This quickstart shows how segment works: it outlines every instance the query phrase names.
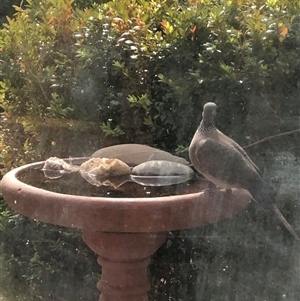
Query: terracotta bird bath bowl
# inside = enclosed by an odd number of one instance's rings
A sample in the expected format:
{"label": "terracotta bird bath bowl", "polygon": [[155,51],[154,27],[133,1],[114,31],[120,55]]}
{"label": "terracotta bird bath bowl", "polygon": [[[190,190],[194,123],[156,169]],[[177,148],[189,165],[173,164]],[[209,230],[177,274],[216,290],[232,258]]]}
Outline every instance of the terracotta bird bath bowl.
{"label": "terracotta bird bath bowl", "polygon": [[[205,189],[208,183],[200,180],[164,187],[148,187],[129,182],[116,189],[104,187],[95,187],[86,182],[78,174],[72,179],[67,175],[58,180],[50,181],[45,179],[41,171],[45,162],[38,162],[19,167],[7,173],[2,180],[2,191],[4,199],[9,206],[20,214],[44,222],[69,227],[78,228],[82,230],[83,239],[90,248],[99,255],[98,262],[102,267],[102,275],[97,287],[101,292],[100,301],[147,301],[150,287],[147,274],[147,267],[150,262],[151,255],[164,243],[167,231],[185,229],[218,222],[223,219],[232,217],[246,207],[250,201],[250,194],[244,189],[234,189],[230,192],[219,189]],[[74,158],[71,163],[82,163],[86,158]],[[81,187],[92,187],[87,190]]]}

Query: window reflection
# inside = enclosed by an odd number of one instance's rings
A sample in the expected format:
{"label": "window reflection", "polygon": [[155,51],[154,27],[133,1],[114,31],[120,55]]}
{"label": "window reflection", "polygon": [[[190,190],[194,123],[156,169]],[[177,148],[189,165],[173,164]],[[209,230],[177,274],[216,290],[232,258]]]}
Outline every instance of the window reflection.
{"label": "window reflection", "polygon": [[[70,1],[27,1],[17,2],[6,0],[1,2],[0,19],[0,103],[1,111],[0,166],[2,175],[19,166],[53,157],[64,158],[89,157],[96,151],[105,147],[127,143],[147,145],[190,161],[188,150],[192,138],[200,123],[204,103],[215,102],[219,108],[215,123],[218,129],[241,145],[261,171],[262,178],[275,188],[274,202],[294,230],[299,234],[299,41],[300,7],[297,1],[156,1]],[[254,201],[232,217],[200,227],[168,229],[166,242],[153,254],[149,269],[148,278],[150,282],[149,300],[296,300],[299,293],[299,243]],[[35,218],[28,218],[11,209],[1,196],[0,222],[1,238],[0,300],[97,300],[99,293],[96,285],[102,274],[96,254],[86,246],[81,237],[81,230],[43,223]],[[205,181],[206,192],[215,189],[213,184]],[[179,213],[170,209],[169,221]],[[198,177],[204,179],[194,166],[190,166]],[[230,164],[235,172],[237,168],[234,162]],[[132,157],[136,158],[137,152],[131,150]],[[180,196],[182,187],[175,189]],[[221,171],[218,163],[216,173]],[[225,156],[227,165],[231,161]]]}

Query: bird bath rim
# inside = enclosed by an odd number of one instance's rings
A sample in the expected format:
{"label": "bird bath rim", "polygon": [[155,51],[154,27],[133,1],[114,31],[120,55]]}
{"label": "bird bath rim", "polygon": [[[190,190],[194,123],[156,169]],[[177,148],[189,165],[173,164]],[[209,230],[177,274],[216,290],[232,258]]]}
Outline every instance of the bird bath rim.
{"label": "bird bath rim", "polygon": [[[215,222],[233,216],[246,207],[251,199],[250,194],[245,189],[233,189],[228,199],[224,190],[218,189],[185,194],[156,197],[116,198],[84,196],[65,194],[49,191],[26,184],[17,178],[21,173],[31,169],[41,168],[45,161],[41,161],[24,165],[9,171],[3,178],[1,182],[3,198],[10,207],[21,214],[40,221],[63,226],[95,231],[116,232],[132,232],[136,233],[147,232],[162,232],[195,227]],[[88,157],[72,158],[72,162],[89,159]],[[220,209],[219,212],[213,212],[213,209]]]}

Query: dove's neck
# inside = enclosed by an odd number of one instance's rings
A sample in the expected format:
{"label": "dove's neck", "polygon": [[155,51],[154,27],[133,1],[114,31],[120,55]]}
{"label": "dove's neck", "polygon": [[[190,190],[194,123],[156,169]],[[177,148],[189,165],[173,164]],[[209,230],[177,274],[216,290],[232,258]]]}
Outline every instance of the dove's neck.
{"label": "dove's neck", "polygon": [[216,129],[215,123],[213,122],[205,122],[202,120],[198,128],[198,131],[201,133],[206,133],[212,130]]}

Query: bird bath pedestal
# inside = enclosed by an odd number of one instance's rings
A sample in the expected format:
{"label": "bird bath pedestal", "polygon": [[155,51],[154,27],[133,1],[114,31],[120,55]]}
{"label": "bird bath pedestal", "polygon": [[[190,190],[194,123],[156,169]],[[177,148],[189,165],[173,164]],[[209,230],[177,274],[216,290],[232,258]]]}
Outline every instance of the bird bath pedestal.
{"label": "bird bath pedestal", "polygon": [[[45,162],[39,162],[22,166],[7,173],[2,180],[2,191],[4,199],[9,206],[20,214],[40,221],[57,225],[82,229],[83,239],[90,248],[99,255],[98,262],[102,267],[102,275],[97,287],[101,292],[100,301],[148,301],[148,291],[150,287],[147,274],[147,267],[150,262],[151,255],[164,243],[167,231],[185,229],[213,223],[223,219],[232,217],[247,206],[250,201],[250,195],[246,190],[234,189],[230,192],[218,189],[207,189],[197,192],[192,192],[187,186],[186,193],[175,195],[152,197],[98,197],[58,193],[39,188],[37,186],[24,183],[21,179],[22,175],[32,170],[41,169]],[[72,159],[75,164],[78,159]]]}

